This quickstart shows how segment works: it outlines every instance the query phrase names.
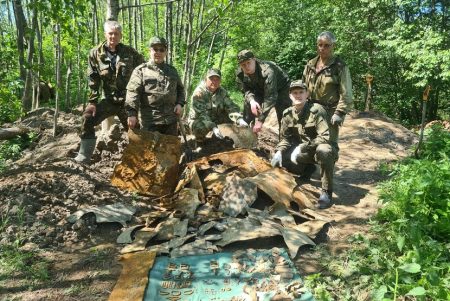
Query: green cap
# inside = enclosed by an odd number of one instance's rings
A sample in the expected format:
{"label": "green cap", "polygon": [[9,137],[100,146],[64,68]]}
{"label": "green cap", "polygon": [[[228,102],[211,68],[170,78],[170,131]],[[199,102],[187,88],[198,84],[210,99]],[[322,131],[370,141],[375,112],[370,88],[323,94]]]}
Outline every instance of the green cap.
{"label": "green cap", "polygon": [[291,89],[296,88],[307,89],[307,85],[301,80],[296,80],[292,82],[291,82],[289,90],[293,90]]}
{"label": "green cap", "polygon": [[165,38],[155,36],[151,38],[149,42],[149,47],[153,47],[155,45],[164,45],[162,46],[167,47],[167,42]]}
{"label": "green cap", "polygon": [[240,51],[237,56],[238,62],[240,63],[244,61],[255,57],[253,53],[249,50],[245,49],[245,50]]}
{"label": "green cap", "polygon": [[221,71],[217,69],[213,68],[209,69],[207,72],[207,76],[208,78],[214,76],[219,76],[217,77],[221,78]]}

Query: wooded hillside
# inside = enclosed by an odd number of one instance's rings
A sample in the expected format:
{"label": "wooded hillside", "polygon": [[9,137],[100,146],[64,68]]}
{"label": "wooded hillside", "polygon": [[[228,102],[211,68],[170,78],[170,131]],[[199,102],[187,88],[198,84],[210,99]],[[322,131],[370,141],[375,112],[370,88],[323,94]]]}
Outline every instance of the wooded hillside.
{"label": "wooded hillside", "polygon": [[[36,94],[45,92],[45,84],[38,85],[39,80],[50,83],[54,88],[54,98],[44,105],[69,110],[87,100],[86,60],[89,49],[103,40],[103,22],[108,18],[117,19],[123,26],[123,43],[133,46],[148,58],[147,42],[152,35],[165,36],[169,42],[168,61],[176,66],[182,76],[189,96],[207,68],[212,66],[221,68],[224,75],[223,85],[230,90],[235,90],[234,73],[237,66],[236,53],[245,48],[251,48],[258,57],[276,62],[286,70],[292,79],[299,78],[307,60],[315,55],[317,34],[325,30],[333,31],[337,38],[337,52],[350,67],[354,89],[355,105],[357,109],[364,109],[368,90],[366,80],[367,73],[374,76],[371,98],[371,108],[382,112],[406,125],[420,124],[421,112],[421,95],[426,85],[430,84],[432,88],[427,109],[427,120],[448,118],[450,107],[448,100],[450,77],[449,1],[364,1],[282,0],[208,0],[96,0],[1,0],[0,5],[0,59],[2,66],[0,73],[0,123],[8,122],[16,119],[21,113],[43,105],[45,96],[38,100]],[[233,93],[235,101],[242,102],[240,94]]]}

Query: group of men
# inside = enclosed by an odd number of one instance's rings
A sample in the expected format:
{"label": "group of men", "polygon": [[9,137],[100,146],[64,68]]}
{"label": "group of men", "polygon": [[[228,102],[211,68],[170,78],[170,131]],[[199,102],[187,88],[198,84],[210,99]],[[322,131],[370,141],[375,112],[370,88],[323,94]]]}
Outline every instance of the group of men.
{"label": "group of men", "polygon": [[[322,32],[317,39],[318,56],[306,63],[302,79],[291,82],[287,74],[275,63],[258,59],[250,50],[240,51],[237,56],[239,67],[236,74],[236,80],[245,98],[243,114],[236,122],[239,126],[251,126],[254,133],[260,132],[263,124],[271,109],[275,108],[280,128],[279,136],[280,140],[271,161],[273,167],[283,167],[305,179],[309,179],[315,170],[315,163],[320,165],[322,192],[318,200],[318,208],[324,209],[332,205],[334,165],[338,157],[338,132],[352,103],[352,90],[349,69],[341,59],[332,53],[336,42],[334,35],[329,32]],[[177,123],[186,102],[184,88],[176,69],[165,62],[167,51],[167,43],[164,38],[152,37],[149,44],[150,60],[145,62],[143,56],[132,48],[121,43],[122,29],[117,21],[107,21],[104,25],[106,41],[90,51],[88,72],[90,89],[89,104],[83,114],[80,150],[75,160],[79,162],[88,163],[95,148],[96,140],[94,127],[110,116],[117,115],[125,130],[139,128],[168,135],[177,135]],[[203,81],[197,86],[192,95],[189,116],[189,127],[200,145],[210,131],[218,139],[224,138],[217,125],[231,122],[230,113],[239,113],[239,108],[231,99],[228,93],[221,85],[221,71],[216,69],[209,69]]]}

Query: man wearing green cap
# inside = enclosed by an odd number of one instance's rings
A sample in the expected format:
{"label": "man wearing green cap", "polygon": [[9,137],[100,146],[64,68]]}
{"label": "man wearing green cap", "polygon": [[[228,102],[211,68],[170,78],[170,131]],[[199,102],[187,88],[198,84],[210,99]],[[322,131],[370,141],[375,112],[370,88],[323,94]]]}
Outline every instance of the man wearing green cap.
{"label": "man wearing green cap", "polygon": [[277,146],[277,150],[272,159],[271,164],[275,167],[283,167],[292,172],[298,174],[303,175],[307,166],[316,163],[320,165],[322,192],[318,200],[317,208],[322,209],[330,207],[332,203],[333,180],[334,166],[337,155],[337,150],[330,142],[330,134],[327,113],[323,106],[313,102],[309,99],[309,95],[306,84],[302,80],[298,80],[291,83],[290,88],[290,97],[293,105],[284,111],[281,123],[280,136],[280,141]]}
{"label": "man wearing green cap", "polygon": [[106,41],[95,47],[89,52],[88,66],[89,88],[90,88],[89,103],[84,112],[83,116],[80,149],[78,154],[75,158],[76,161],[82,163],[89,163],[96,145],[96,137],[94,127],[110,116],[118,116],[125,130],[128,130],[127,116],[124,106],[126,92],[126,88],[132,72],[136,67],[144,62],[144,57],[131,47],[120,43],[122,36],[122,26],[116,21],[106,21],[104,24],[104,30]]}
{"label": "man wearing green cap", "polygon": [[146,63],[140,65],[134,70],[127,87],[126,104],[126,108],[128,115],[128,124],[131,129],[139,126],[143,129],[150,131],[156,131],[168,135],[177,135],[177,116],[182,114],[182,108],[185,103],[185,94],[183,85],[176,69],[165,62],[167,47],[167,43],[165,39],[161,37],[152,37],[149,42],[150,60]]}
{"label": "man wearing green cap", "polygon": [[[209,69],[204,80],[197,86],[193,93],[191,101],[191,106],[189,114],[189,125],[197,141],[201,143],[208,132],[212,131],[217,138],[224,139],[222,134],[217,126],[219,124],[232,122],[228,115],[231,113],[239,113],[239,108],[230,98],[228,93],[221,85],[221,74],[220,70],[214,69]],[[241,118],[237,120],[238,125],[243,126],[248,126],[248,124]]]}
{"label": "man wearing green cap", "polygon": [[262,125],[267,117],[271,109],[275,107],[279,124],[280,124],[283,111],[290,106],[289,97],[289,85],[290,81],[288,75],[278,66],[273,62],[256,59],[253,53],[249,50],[243,50],[238,53],[237,58],[239,63],[239,67],[236,74],[236,80],[241,90],[244,94],[245,101],[244,106],[244,117],[247,124],[254,120],[253,132],[257,133],[262,129]]}

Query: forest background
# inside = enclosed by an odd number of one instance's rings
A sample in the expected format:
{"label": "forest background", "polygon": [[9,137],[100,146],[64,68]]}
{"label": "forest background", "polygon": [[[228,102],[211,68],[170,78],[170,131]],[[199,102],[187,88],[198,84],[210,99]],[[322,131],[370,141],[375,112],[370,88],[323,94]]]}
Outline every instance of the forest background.
{"label": "forest background", "polygon": [[[231,91],[235,102],[242,102],[242,96],[238,93],[234,78],[237,52],[246,48],[252,49],[259,58],[276,62],[294,79],[300,78],[306,62],[316,55],[316,36],[324,30],[332,31],[337,37],[337,52],[350,67],[354,89],[355,108],[363,111],[368,95],[371,99],[371,108],[380,111],[407,126],[419,124],[421,120],[422,93],[428,83],[432,88],[427,108],[427,120],[448,119],[450,111],[449,96],[450,70],[449,1],[427,1],[402,0],[392,1],[348,0],[344,1],[304,0],[195,0],[23,0],[0,0],[0,62],[0,123],[15,121],[23,113],[43,105],[68,110],[86,102],[87,96],[86,62],[89,49],[103,40],[103,22],[108,18],[118,19],[123,26],[123,43],[134,47],[148,58],[148,41],[153,35],[165,36],[169,42],[168,62],[176,66],[182,76],[189,96],[209,67],[219,67],[223,73],[223,86]],[[56,89],[56,99],[44,104],[38,100],[32,88],[39,80],[51,83]],[[368,73],[374,77],[369,95],[366,79]]]}

